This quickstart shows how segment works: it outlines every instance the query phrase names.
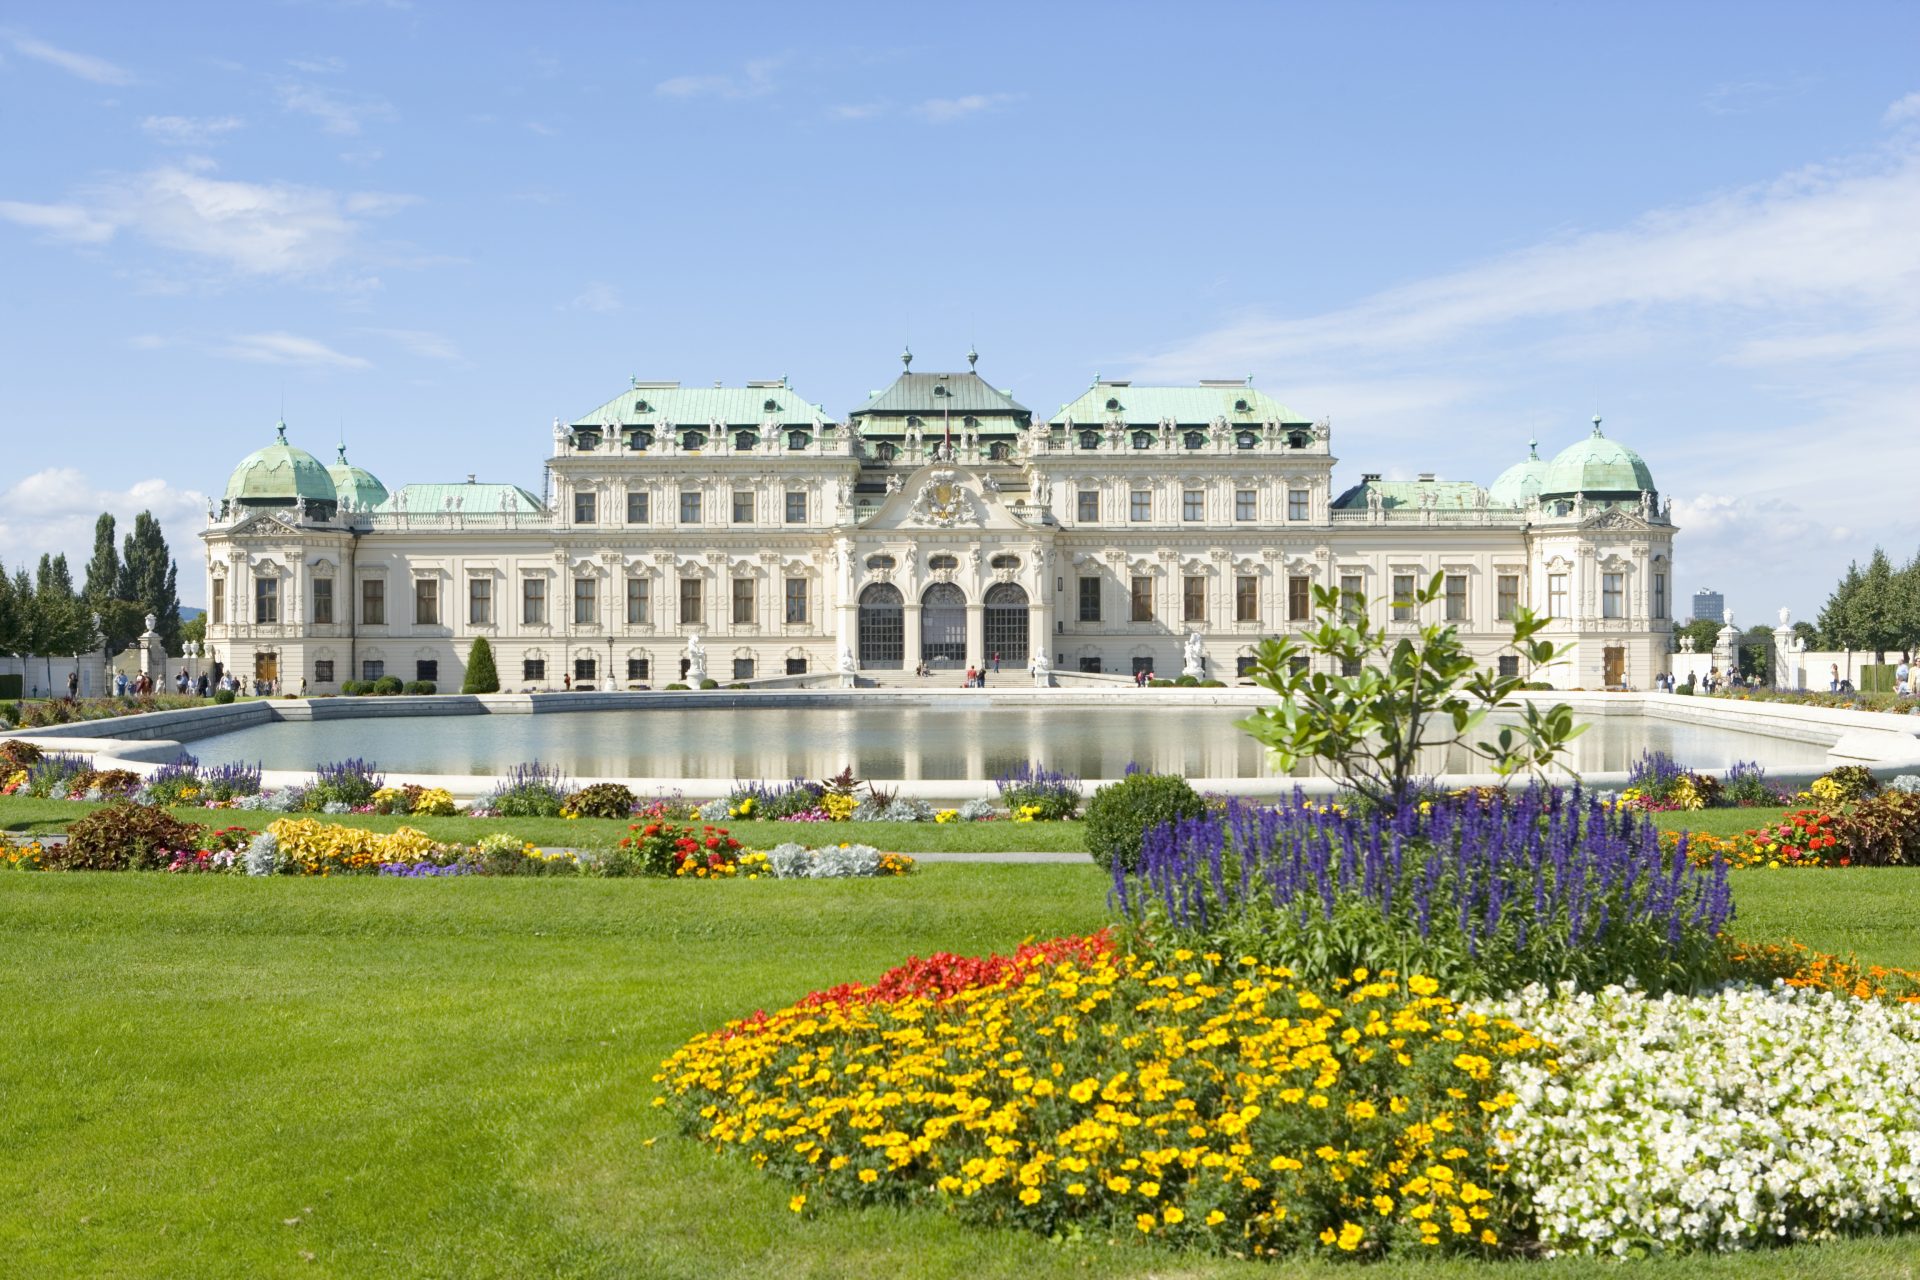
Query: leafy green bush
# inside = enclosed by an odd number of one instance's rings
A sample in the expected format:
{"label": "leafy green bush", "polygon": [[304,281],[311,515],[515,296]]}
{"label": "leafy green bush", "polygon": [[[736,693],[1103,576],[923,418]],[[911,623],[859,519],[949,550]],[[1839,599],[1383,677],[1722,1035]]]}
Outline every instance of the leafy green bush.
{"label": "leafy green bush", "polygon": [[403,692],[408,695],[434,695],[437,691],[437,686],[435,682],[417,680],[404,683]]}
{"label": "leafy green bush", "polygon": [[1810,791],[1824,801],[1832,803],[1850,803],[1878,793],[1881,785],[1868,767],[1860,765],[1848,765],[1834,768],[1815,780],[1809,787]]}
{"label": "leafy green bush", "polygon": [[995,779],[1002,801],[1016,819],[1047,821],[1065,820],[1073,817],[1081,802],[1080,777],[1064,771],[1050,770],[1040,763],[1023,760]]}
{"label": "leafy green bush", "polygon": [[232,704],[236,699],[236,693],[231,689],[223,687],[215,690],[212,696],[213,702],[220,705]]}
{"label": "leafy green bush", "polygon": [[1144,835],[1150,829],[1182,818],[1197,819],[1206,813],[1204,801],[1183,777],[1136,772],[1115,783],[1098,788],[1086,808],[1085,836],[1090,854],[1101,867],[1110,868],[1116,862],[1129,871],[1138,864]]}
{"label": "leafy green bush", "polygon": [[690,688],[686,683],[680,682],[672,682],[663,687],[668,691],[686,691]]}
{"label": "leafy green bush", "polygon": [[563,812],[571,816],[590,818],[626,818],[631,816],[636,798],[627,786],[616,783],[600,783],[588,786],[572,794],[565,802]]}
{"label": "leafy green bush", "polygon": [[371,692],[376,695],[383,696],[391,696],[401,694],[404,689],[404,683],[396,676],[383,676],[373,682]]}
{"label": "leafy green bush", "polygon": [[570,790],[559,767],[549,767],[535,761],[514,766],[502,779],[492,794],[481,801],[478,808],[502,817],[559,817],[562,813]]}
{"label": "leafy green bush", "polygon": [[1153,678],[1147,682],[1148,687],[1157,688],[1162,688],[1173,687],[1175,682],[1171,680],[1163,678]]}
{"label": "leafy green bush", "polygon": [[10,739],[0,744],[0,775],[10,775],[16,771],[28,769],[40,760],[43,754],[42,749],[36,744],[14,739]]}
{"label": "leafy green bush", "polygon": [[177,821],[163,808],[129,803],[116,803],[86,815],[69,825],[66,844],[49,850],[49,865],[68,870],[138,870],[164,868],[173,852],[195,850],[204,828]]}
{"label": "leafy green bush", "polygon": [[1847,851],[1849,864],[1855,866],[1911,866],[1920,863],[1920,794],[1889,790],[1861,798],[1839,816],[1840,837]]}
{"label": "leafy green bush", "polygon": [[1197,677],[1187,674],[1183,674],[1176,678],[1173,683],[1178,687],[1195,687],[1200,683]]}
{"label": "leafy green bush", "polygon": [[719,687],[719,682],[712,678],[705,678],[698,683],[701,690],[711,690]]}
{"label": "leafy green bush", "polygon": [[1207,678],[1198,681],[1198,687],[1215,688],[1225,687],[1225,683],[1220,680],[1212,678]]}
{"label": "leafy green bush", "polygon": [[470,651],[461,692],[465,694],[486,694],[498,692],[500,686],[496,667],[489,642],[486,637],[482,636],[475,639]]}

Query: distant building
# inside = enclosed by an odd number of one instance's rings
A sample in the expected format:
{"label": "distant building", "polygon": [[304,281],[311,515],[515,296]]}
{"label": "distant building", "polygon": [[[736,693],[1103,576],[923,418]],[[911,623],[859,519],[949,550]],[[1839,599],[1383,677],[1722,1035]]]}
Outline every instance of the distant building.
{"label": "distant building", "polygon": [[1723,593],[1702,588],[1694,593],[1691,616],[1693,621],[1707,620],[1718,621],[1724,617],[1725,605],[1725,598]]}

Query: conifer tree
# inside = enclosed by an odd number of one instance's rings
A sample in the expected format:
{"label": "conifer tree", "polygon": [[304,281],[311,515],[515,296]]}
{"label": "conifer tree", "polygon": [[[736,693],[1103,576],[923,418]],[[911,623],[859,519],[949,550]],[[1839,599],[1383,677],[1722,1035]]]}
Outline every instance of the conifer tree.
{"label": "conifer tree", "polygon": [[499,692],[499,681],[490,645],[485,635],[476,638],[470,651],[462,690],[463,694],[483,694]]}
{"label": "conifer tree", "polygon": [[1822,643],[1831,649],[1852,649],[1857,647],[1852,622],[1852,603],[1861,586],[1862,574],[1857,562],[1852,562],[1818,615],[1817,623]]}
{"label": "conifer tree", "polygon": [[1858,587],[1848,606],[1849,622],[1858,649],[1875,651],[1877,661],[1883,661],[1885,652],[1899,647],[1902,636],[1893,570],[1889,559],[1882,548],[1876,546]]}
{"label": "conifer tree", "polygon": [[150,611],[156,615],[155,629],[162,638],[169,652],[178,652],[180,616],[177,594],[177,572],[159,523],[148,510],[135,517],[133,529],[124,539],[118,596],[139,606],[142,612]]}

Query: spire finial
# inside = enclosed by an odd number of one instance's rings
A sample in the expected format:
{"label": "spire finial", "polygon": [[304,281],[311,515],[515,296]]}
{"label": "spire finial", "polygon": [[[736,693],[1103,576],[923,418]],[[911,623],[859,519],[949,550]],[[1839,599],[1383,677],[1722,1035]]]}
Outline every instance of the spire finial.
{"label": "spire finial", "polygon": [[1537,446],[1538,442],[1536,438],[1531,437],[1528,439],[1529,455],[1530,460],[1538,460]]}
{"label": "spire finial", "polygon": [[979,355],[973,344],[970,342],[967,358],[970,370],[976,366]]}
{"label": "spire finial", "polygon": [[910,371],[911,362],[913,357],[909,346],[903,348],[901,359],[903,364],[903,368]]}
{"label": "spire finial", "polygon": [[1601,427],[1602,419],[1601,415],[1596,413],[1591,420],[1593,428],[1592,436],[1599,437],[1602,435]]}
{"label": "spire finial", "polygon": [[287,444],[286,425],[283,419],[277,423],[276,427],[277,437],[280,444]]}

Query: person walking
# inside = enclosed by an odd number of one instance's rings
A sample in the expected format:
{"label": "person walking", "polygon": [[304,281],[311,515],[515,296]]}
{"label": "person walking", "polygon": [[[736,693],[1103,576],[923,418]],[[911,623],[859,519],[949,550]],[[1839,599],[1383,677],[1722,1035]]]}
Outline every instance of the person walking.
{"label": "person walking", "polygon": [[71,702],[77,699],[79,684],[79,676],[77,668],[69,673],[67,680],[67,700]]}
{"label": "person walking", "polygon": [[1840,688],[1840,675],[1837,663],[1830,664],[1831,679],[1830,680],[1830,692],[1834,693],[1838,693]]}
{"label": "person walking", "polygon": [[992,655],[992,665],[994,673],[998,674],[1001,669],[1001,654],[996,650]]}

